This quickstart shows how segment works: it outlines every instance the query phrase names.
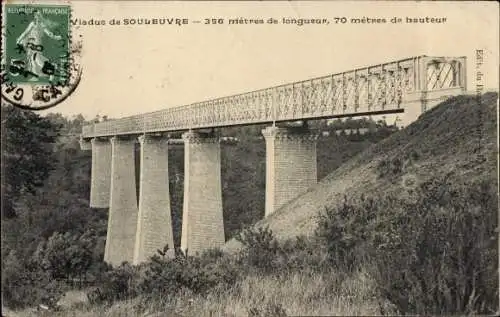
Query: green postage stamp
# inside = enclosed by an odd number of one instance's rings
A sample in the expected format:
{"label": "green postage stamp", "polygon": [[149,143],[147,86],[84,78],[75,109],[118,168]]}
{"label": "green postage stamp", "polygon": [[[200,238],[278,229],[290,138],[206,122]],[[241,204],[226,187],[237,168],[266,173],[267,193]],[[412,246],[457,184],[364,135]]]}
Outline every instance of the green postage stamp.
{"label": "green postage stamp", "polygon": [[81,43],[73,40],[74,31],[71,27],[71,5],[3,3],[2,50],[1,96],[3,100],[11,104],[25,109],[36,110],[46,109],[62,102],[73,92],[80,81],[81,75],[81,66],[79,62],[81,51]]}
{"label": "green postage stamp", "polygon": [[70,7],[61,5],[22,5],[6,4],[6,56],[10,75],[13,83],[29,83],[66,84],[69,78],[70,36]]}

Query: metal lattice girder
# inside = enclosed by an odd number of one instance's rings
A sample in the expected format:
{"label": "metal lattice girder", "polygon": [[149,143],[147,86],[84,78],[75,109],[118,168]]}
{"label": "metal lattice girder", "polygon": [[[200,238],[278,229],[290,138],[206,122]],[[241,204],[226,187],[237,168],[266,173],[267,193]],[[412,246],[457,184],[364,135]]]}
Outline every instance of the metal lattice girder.
{"label": "metal lattice girder", "polygon": [[307,119],[396,112],[403,110],[408,94],[444,90],[452,88],[465,88],[465,57],[435,57],[419,56],[388,63],[358,69],[303,81],[236,95],[153,112],[84,126],[82,133],[83,138],[129,134],[139,134],[148,132],[171,131],[283,121],[295,121]]}
{"label": "metal lattice girder", "polygon": [[450,88],[455,87],[456,83],[456,78],[457,70],[456,72],[457,65],[457,61],[448,61],[432,60],[427,65],[427,90],[432,90]]}

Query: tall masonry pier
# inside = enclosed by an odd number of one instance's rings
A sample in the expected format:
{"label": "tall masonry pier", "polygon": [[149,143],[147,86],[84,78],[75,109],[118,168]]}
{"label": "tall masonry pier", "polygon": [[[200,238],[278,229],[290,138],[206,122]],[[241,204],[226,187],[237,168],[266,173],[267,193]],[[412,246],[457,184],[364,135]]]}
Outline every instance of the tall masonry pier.
{"label": "tall masonry pier", "polygon": [[266,193],[265,214],[266,216],[272,213],[288,202],[304,192],[317,182],[317,170],[316,141],[319,134],[312,133],[306,129],[269,127],[262,131],[266,141]]}
{"label": "tall masonry pier", "polygon": [[221,247],[225,241],[223,221],[222,204],[221,173],[221,160],[219,139],[209,135],[191,132],[188,132],[182,135],[185,142],[184,177],[184,197],[182,226],[181,249],[188,252],[188,254],[195,254],[209,248]]}
{"label": "tall masonry pier", "polygon": [[132,262],[135,243],[138,210],[137,205],[135,171],[135,138],[124,136],[116,136],[111,139],[112,150],[111,169],[110,204],[109,211],[108,227],[104,257],[106,262],[115,265],[120,265],[123,261]]}
{"label": "tall masonry pier", "polygon": [[[126,261],[137,264],[145,261],[159,249],[166,245],[173,246],[173,238],[168,175],[168,143],[184,143],[185,162],[184,197],[181,248],[189,254],[195,254],[224,244],[224,232],[222,202],[220,142],[213,129],[223,127],[256,124],[273,124],[262,131],[266,144],[266,197],[265,216],[270,215],[306,191],[317,182],[316,151],[317,133],[306,128],[291,128],[277,127],[277,123],[312,120],[323,118],[335,118],[390,114],[398,114],[402,119],[401,125],[405,126],[416,120],[421,114],[447,98],[466,93],[466,57],[440,57],[418,56],[356,69],[236,95],[83,126],[81,137],[81,149],[92,151],[91,191],[88,204],[95,208],[110,208],[105,255],[105,261],[114,265]],[[140,178],[135,177],[135,146],[140,143]],[[168,132],[184,132],[182,140],[169,140]],[[138,198],[136,194],[136,183],[140,185]]]}
{"label": "tall masonry pier", "polygon": [[90,202],[90,206],[96,208],[108,208],[109,205],[111,174],[111,145],[108,138],[95,138],[91,140],[92,148],[92,159],[91,182]]}
{"label": "tall masonry pier", "polygon": [[168,163],[168,138],[162,134],[150,135],[146,134],[139,137],[141,147],[140,152],[140,177],[139,210],[136,232],[136,236],[133,263],[138,264],[147,260],[148,258],[156,253],[158,249],[162,250],[167,244],[171,250],[174,246],[170,205]]}

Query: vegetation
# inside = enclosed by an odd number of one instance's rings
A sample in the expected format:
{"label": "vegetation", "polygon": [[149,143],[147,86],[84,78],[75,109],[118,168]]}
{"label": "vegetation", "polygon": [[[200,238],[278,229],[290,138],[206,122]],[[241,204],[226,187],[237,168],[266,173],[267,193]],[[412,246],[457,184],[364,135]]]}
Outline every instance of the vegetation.
{"label": "vegetation", "polygon": [[94,210],[88,207],[90,155],[80,150],[76,131],[80,131],[84,121],[81,115],[68,120],[60,115],[49,115],[43,118],[33,112],[23,111],[11,106],[2,106],[2,129],[3,133],[2,170],[3,211],[2,226],[2,271],[3,301],[10,307],[19,307],[54,302],[74,280],[91,280],[100,269],[104,247],[107,216],[105,212]]}
{"label": "vegetation", "polygon": [[[2,289],[4,304],[11,308],[32,307],[42,303],[52,306],[68,291],[83,288],[88,302],[58,312],[49,311],[50,316],[143,316],[155,313],[172,316],[205,316],[216,315],[243,316],[419,314],[492,314],[498,308],[497,192],[495,177],[484,162],[491,157],[487,127],[479,134],[486,145],[474,155],[472,164],[456,166],[464,169],[463,175],[437,173],[429,158],[439,155],[442,164],[468,151],[467,147],[479,133],[473,124],[464,122],[456,112],[469,111],[467,103],[460,99],[466,106],[457,105],[451,112],[449,103],[432,109],[433,116],[424,116],[417,124],[395,134],[393,128],[367,120],[332,123],[317,122],[315,127],[324,130],[377,127],[368,135],[332,135],[322,138],[318,147],[318,170],[321,178],[336,169],[367,148],[356,162],[374,161],[375,179],[386,187],[383,192],[353,192],[342,199],[323,204],[313,234],[282,240],[267,226],[251,226],[262,217],[265,185],[264,142],[260,137],[262,127],[228,128],[223,134],[239,137],[239,144],[223,147],[222,164],[226,237],[237,239],[243,247],[233,254],[211,249],[199,256],[186,255],[179,251],[182,202],[182,150],[170,151],[170,179],[175,240],[175,258],[167,257],[168,245],[146,263],[135,267],[127,263],[114,268],[102,263],[106,229],[107,211],[88,207],[90,167],[90,153],[79,150],[77,135],[85,121],[80,115],[70,119],[57,114],[42,117],[10,107],[2,107],[4,131],[9,128],[2,160],[4,172],[15,173],[17,164],[34,177],[24,179],[16,175],[3,178],[4,201],[11,209],[2,215]],[[416,166],[432,166],[431,176],[411,181]],[[478,133],[469,135],[461,130],[473,128]],[[440,130],[442,134],[426,132],[431,128]]]}
{"label": "vegetation", "polygon": [[[198,257],[185,256],[178,252],[174,259],[163,259],[155,255],[149,263],[135,268],[125,264],[110,272],[93,294],[100,294],[100,303],[135,298],[141,299],[131,306],[137,314],[153,303],[164,303],[158,310],[167,312],[178,298],[202,298],[210,296],[220,305],[224,305],[222,298],[243,294],[250,281],[258,276],[262,281],[288,281],[299,278],[297,288],[310,292],[308,301],[316,301],[323,305],[326,298],[344,301],[344,310],[354,303],[361,304],[373,314],[387,313],[394,314],[490,314],[496,311],[498,293],[496,279],[492,279],[497,273],[495,220],[496,192],[485,183],[452,184],[441,178],[421,185],[410,199],[389,195],[385,197],[359,197],[355,199],[346,199],[342,205],[322,212],[315,235],[309,239],[303,237],[280,244],[268,227],[248,228],[237,236],[244,246],[239,253],[230,255],[213,250]],[[303,314],[307,312],[292,304],[293,312],[286,304],[289,299],[277,297],[272,300],[244,301],[247,316],[285,316],[289,314]],[[317,278],[322,282],[316,287],[302,288]],[[360,289],[351,286],[361,279],[368,284]],[[188,316],[202,307],[189,308],[187,302],[183,308],[189,311]],[[286,291],[276,284],[277,289],[265,291]]]}
{"label": "vegetation", "polygon": [[327,248],[329,257],[333,264],[348,270],[364,264],[375,280],[379,293],[396,306],[400,314],[423,314],[494,313],[498,298],[497,279],[491,278],[497,275],[497,254],[496,213],[492,212],[497,208],[496,190],[486,182],[456,184],[438,178],[420,185],[409,198],[392,195],[374,198],[361,198],[344,202],[340,207],[329,210],[322,215],[317,233]]}
{"label": "vegetation", "polygon": [[60,126],[46,118],[38,116],[31,112],[22,111],[13,107],[2,108],[2,129],[3,141],[2,156],[4,181],[2,183],[2,192],[4,204],[2,210],[2,216],[8,218],[15,216],[14,208],[12,204],[16,200],[24,193],[33,193],[36,187],[41,186],[49,174],[49,171],[54,168],[54,163],[55,155],[52,148],[60,129]]}

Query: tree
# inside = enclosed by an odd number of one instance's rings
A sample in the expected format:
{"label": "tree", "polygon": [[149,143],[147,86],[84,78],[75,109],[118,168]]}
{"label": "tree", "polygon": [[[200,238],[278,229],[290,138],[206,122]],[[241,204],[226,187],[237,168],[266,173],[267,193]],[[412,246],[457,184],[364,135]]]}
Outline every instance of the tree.
{"label": "tree", "polygon": [[53,144],[59,135],[60,125],[31,111],[20,110],[12,105],[2,106],[2,182],[1,186],[3,201],[2,216],[9,218],[15,216],[13,205],[17,198],[24,193],[33,193],[37,187],[40,187],[48,176],[50,171],[54,166],[56,158],[53,152]]}
{"label": "tree", "polygon": [[80,278],[85,275],[92,263],[92,255],[96,237],[94,233],[89,231],[80,236],[67,232],[63,234],[56,232],[46,241],[42,241],[33,255],[33,257],[40,267],[49,272],[52,278],[66,280],[76,277]]}
{"label": "tree", "polygon": [[35,257],[31,259],[20,258],[15,251],[10,251],[8,255],[2,261],[2,299],[7,307],[14,308],[20,308],[29,305],[35,306],[42,303],[52,305],[61,297],[63,288],[58,282],[50,278],[50,275],[45,271],[40,269]]}

